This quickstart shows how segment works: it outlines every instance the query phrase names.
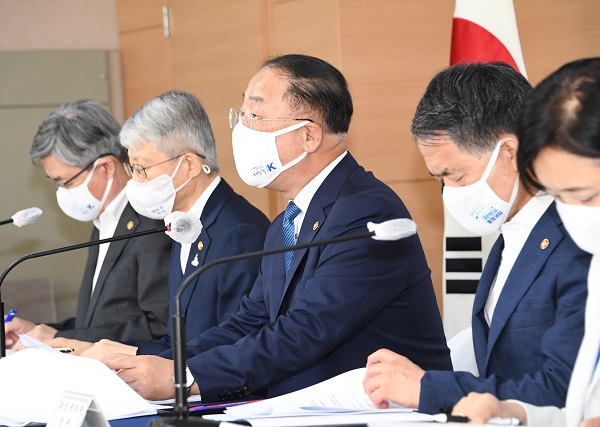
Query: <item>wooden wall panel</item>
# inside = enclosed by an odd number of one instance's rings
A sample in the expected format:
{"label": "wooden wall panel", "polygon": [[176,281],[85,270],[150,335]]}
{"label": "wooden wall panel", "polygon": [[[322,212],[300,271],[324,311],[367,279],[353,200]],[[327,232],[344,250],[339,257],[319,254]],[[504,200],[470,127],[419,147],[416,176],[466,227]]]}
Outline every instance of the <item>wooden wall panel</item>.
{"label": "wooden wall panel", "polygon": [[137,32],[122,33],[120,37],[121,47],[121,60],[123,76],[123,87],[125,110],[126,117],[128,117],[142,105],[157,95],[173,88],[172,79],[172,73],[173,69],[170,57],[170,39],[164,38],[162,27],[147,29]]}
{"label": "wooden wall panel", "polygon": [[335,0],[324,1],[320,0],[277,0],[272,2],[272,9],[270,25],[271,49],[270,54],[275,55],[294,53],[306,54],[322,58],[338,68],[342,66],[340,43],[339,14],[339,2]]}
{"label": "wooden wall panel", "polygon": [[250,187],[241,181],[236,171],[231,146],[231,130],[228,123],[228,114],[230,107],[239,108],[242,103],[242,95],[249,81],[258,69],[262,55],[261,44],[260,6],[258,1],[236,1],[208,0],[200,2],[193,0],[171,0],[174,83],[176,89],[188,91],[197,96],[207,110],[215,136],[222,176],[233,186],[235,190],[272,218],[270,210],[269,191]]}
{"label": "wooden wall panel", "polygon": [[162,6],[168,4],[168,0],[143,0],[143,3],[138,0],[116,0],[118,19],[118,28],[121,33],[126,32],[145,29],[163,27],[163,21]]}
{"label": "wooden wall panel", "polygon": [[408,179],[428,178],[428,174],[418,152],[414,149],[410,133],[410,125],[415,107],[431,77],[448,64],[451,28],[452,2],[435,0],[427,0],[416,2],[394,2],[379,0],[366,2],[359,0],[342,0],[341,5],[341,42],[344,74],[349,80],[355,103],[355,115],[351,129],[350,148],[366,167],[375,171],[379,178],[387,182],[396,182]]}
{"label": "wooden wall panel", "polygon": [[532,0],[525,2],[515,2],[515,11],[517,18],[523,54],[529,80],[534,85],[564,63],[583,57],[600,56],[600,2],[593,0]]}

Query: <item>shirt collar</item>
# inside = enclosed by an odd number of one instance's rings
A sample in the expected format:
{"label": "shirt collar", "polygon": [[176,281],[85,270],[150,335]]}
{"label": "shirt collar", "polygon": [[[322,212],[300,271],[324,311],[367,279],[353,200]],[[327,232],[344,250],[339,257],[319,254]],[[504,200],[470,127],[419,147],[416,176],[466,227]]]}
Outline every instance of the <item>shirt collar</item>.
{"label": "shirt collar", "polygon": [[554,197],[540,191],[537,192],[514,216],[511,220],[505,223],[501,228],[501,232],[506,226],[510,226],[514,224],[518,224],[523,225],[531,229],[534,227],[550,205],[554,201]]}
{"label": "shirt collar", "polygon": [[317,175],[299,192],[293,202],[304,212],[307,212],[310,203],[313,197],[323,182],[332,171],[341,161],[347,153],[347,151],[345,151],[328,165]]}
{"label": "shirt collar", "polygon": [[201,217],[203,210],[209,198],[216,188],[221,181],[221,177],[217,175],[211,183],[207,187],[196,201],[189,210],[189,212],[193,213],[197,218]]}
{"label": "shirt collar", "polygon": [[124,187],[115,197],[105,208],[99,217],[93,220],[93,223],[96,228],[100,229],[103,224],[118,221],[120,218],[128,202],[126,196]]}

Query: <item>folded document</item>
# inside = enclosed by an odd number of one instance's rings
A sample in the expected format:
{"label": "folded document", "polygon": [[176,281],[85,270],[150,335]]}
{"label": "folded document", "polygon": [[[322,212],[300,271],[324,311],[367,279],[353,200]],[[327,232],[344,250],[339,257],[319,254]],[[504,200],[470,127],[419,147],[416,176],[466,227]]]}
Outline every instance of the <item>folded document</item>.
{"label": "folded document", "polygon": [[48,351],[35,348],[29,348],[13,354],[0,360],[0,377],[3,385],[0,389],[0,400],[2,408],[0,416],[0,425],[17,426],[28,422],[47,423],[54,412],[64,392],[69,391],[93,396],[107,420],[157,413],[152,405],[140,396],[105,365],[97,360],[69,355],[54,351]]}

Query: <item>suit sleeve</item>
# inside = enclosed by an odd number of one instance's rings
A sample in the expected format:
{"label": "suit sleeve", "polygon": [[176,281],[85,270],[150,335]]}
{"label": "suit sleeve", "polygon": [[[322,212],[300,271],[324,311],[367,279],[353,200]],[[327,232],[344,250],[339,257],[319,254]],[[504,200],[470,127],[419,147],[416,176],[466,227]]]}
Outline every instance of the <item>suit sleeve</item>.
{"label": "suit sleeve", "polygon": [[107,305],[115,316],[122,318],[128,315],[122,311],[131,311],[135,305],[135,313],[129,315],[127,320],[116,323],[109,312],[106,316],[106,322],[92,327],[63,330],[58,332],[56,336],[91,341],[96,341],[104,338],[131,343],[163,337],[166,333],[166,325],[168,314],[168,302],[167,279],[171,243],[171,239],[161,233],[157,233],[132,239],[126,244],[132,248],[124,250],[118,262],[128,270],[128,274],[122,278],[117,279],[108,275],[112,289],[123,286],[133,287],[133,291],[128,294],[131,301],[126,302],[122,299],[116,297],[112,303]]}
{"label": "suit sleeve", "polygon": [[[216,309],[217,325],[226,320],[229,315],[238,311],[243,297],[249,293],[256,279],[260,266],[260,257],[251,259],[238,261],[233,264],[222,264],[214,267],[215,273],[213,281],[218,291],[218,297],[216,301]],[[219,240],[219,251],[212,259],[218,259],[239,254],[247,253],[261,250],[264,242],[266,229],[253,224],[246,223],[227,228],[228,232],[218,236]],[[159,354],[163,357],[172,358],[171,344],[171,337],[167,336],[159,340],[154,340],[143,344],[139,354]],[[196,337],[188,337],[192,339]]]}
{"label": "suit sleeve", "polygon": [[[380,242],[370,239],[351,241],[314,249],[319,255],[314,265],[304,267],[305,288],[311,290],[295,295],[290,309],[271,322],[266,308],[263,286],[270,278],[260,276],[248,298],[244,298],[240,311],[228,319],[220,328],[211,330],[188,345],[191,356],[188,365],[199,385],[203,398],[209,401],[217,399],[223,387],[244,388],[250,393],[282,380],[313,365],[355,334],[404,289],[411,259],[410,253],[417,238],[413,237],[397,242]],[[327,218],[329,226],[322,239],[365,230],[366,221],[380,222],[398,216],[398,208],[384,198],[368,197],[359,200],[355,197],[336,204]],[[273,287],[282,285],[274,282]]]}
{"label": "suit sleeve", "polygon": [[[503,379],[500,375],[494,374],[483,378],[464,372],[427,371],[421,381],[419,412],[436,413],[443,407],[451,407],[471,391],[491,393],[501,400],[516,399],[535,405],[553,405],[563,408],[570,378],[584,330],[584,308],[587,295],[587,274],[590,260],[589,255],[579,252],[565,260],[557,279],[555,306],[546,308],[555,311],[555,322],[545,332],[541,340],[541,351],[544,362],[538,371],[529,373],[518,379]],[[525,351],[520,357],[528,357]]]}

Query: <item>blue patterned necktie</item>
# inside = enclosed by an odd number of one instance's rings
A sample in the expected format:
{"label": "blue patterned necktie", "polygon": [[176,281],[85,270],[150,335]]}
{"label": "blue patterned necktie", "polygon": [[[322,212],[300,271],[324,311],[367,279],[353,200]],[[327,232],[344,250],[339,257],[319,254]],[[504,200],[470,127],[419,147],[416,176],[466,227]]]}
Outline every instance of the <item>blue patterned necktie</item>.
{"label": "blue patterned necktie", "polygon": [[[284,246],[291,246],[295,244],[295,229],[294,220],[301,211],[295,204],[292,200],[288,204],[284,214],[283,223],[283,242]],[[293,255],[293,251],[288,251],[284,253],[285,257],[285,266],[286,276],[289,269]]]}

